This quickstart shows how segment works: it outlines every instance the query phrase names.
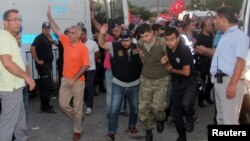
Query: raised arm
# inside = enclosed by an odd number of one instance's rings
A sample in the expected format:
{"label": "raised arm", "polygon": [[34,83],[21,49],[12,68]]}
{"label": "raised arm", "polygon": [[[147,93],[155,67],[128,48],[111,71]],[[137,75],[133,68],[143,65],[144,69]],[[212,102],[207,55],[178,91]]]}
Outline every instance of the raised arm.
{"label": "raised arm", "polygon": [[207,57],[211,57],[209,58],[213,57],[215,50],[215,48],[208,48],[204,46],[200,45],[201,46],[197,46],[195,49],[196,53],[200,55],[206,56]]}
{"label": "raised arm", "polygon": [[10,55],[6,54],[4,55],[0,55],[0,60],[7,71],[16,76],[20,78],[23,78],[29,86],[29,89],[30,91],[34,89],[35,87],[35,81],[27,74],[25,70],[22,70],[14,61],[13,63],[12,56]]}
{"label": "raised arm", "polygon": [[106,42],[105,37],[107,36],[108,24],[103,24],[103,25],[100,29],[100,35],[98,39],[98,43],[101,48],[102,46],[102,48],[107,50],[110,49],[111,42]]}
{"label": "raised arm", "polygon": [[95,7],[94,4],[96,2],[91,2],[91,20],[93,24],[97,30],[101,30],[99,29],[103,26],[95,19],[95,13],[94,15],[95,11]]}
{"label": "raised arm", "polygon": [[62,34],[64,33],[62,32],[57,24],[53,18],[51,14],[50,6],[49,4],[47,14],[48,20],[50,24],[53,31],[54,32],[56,33],[58,37]]}

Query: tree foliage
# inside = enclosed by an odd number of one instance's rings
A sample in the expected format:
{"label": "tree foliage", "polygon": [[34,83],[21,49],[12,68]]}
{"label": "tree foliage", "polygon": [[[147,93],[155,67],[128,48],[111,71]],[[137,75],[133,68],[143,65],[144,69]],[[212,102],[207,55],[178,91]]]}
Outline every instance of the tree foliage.
{"label": "tree foliage", "polygon": [[128,1],[128,6],[129,4],[130,11],[132,15],[140,15],[142,19],[146,20],[153,16],[157,16],[155,15],[158,13],[152,12],[148,10],[144,7],[137,6],[132,4],[132,3]]}
{"label": "tree foliage", "polygon": [[233,8],[235,12],[239,13],[238,12],[240,11],[243,0],[206,0],[206,7],[209,9],[214,10],[219,7],[220,7],[223,2],[226,6],[229,6]]}
{"label": "tree foliage", "polygon": [[[190,2],[187,7],[189,8],[187,9],[193,9],[204,10],[208,9],[211,10],[215,10],[222,5],[223,2],[226,6],[228,6],[232,7],[235,12],[239,12],[242,4],[243,0],[190,0]],[[195,6],[197,7],[194,7]]]}

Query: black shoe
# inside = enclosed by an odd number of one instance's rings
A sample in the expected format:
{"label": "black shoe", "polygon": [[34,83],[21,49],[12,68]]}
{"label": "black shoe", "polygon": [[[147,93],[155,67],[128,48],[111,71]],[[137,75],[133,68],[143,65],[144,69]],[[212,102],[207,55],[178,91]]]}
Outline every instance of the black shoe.
{"label": "black shoe", "polygon": [[202,108],[206,107],[203,101],[201,100],[199,101],[198,102],[198,106]]}
{"label": "black shoe", "polygon": [[47,107],[48,105],[48,108],[53,109],[55,107],[53,106],[52,105],[48,103]]}
{"label": "black shoe", "polygon": [[105,93],[106,93],[106,89],[104,88],[100,88],[100,90],[98,91]]}
{"label": "black shoe", "polygon": [[176,141],[187,141],[185,128],[177,128],[177,131],[179,136]]}
{"label": "black shoe", "polygon": [[186,131],[189,133],[193,132],[194,128],[194,123],[186,123]]}
{"label": "black shoe", "polygon": [[182,137],[178,137],[176,141],[187,141],[187,139]]}
{"label": "black shoe", "polygon": [[53,114],[57,113],[53,110],[55,109],[49,108],[45,109],[41,109],[41,112],[49,113]]}
{"label": "black shoe", "polygon": [[198,115],[194,114],[196,115],[193,115],[193,122],[195,123],[199,121],[200,120]]}
{"label": "black shoe", "polygon": [[151,128],[150,130],[146,130],[146,132],[145,141],[153,141],[153,134]]}
{"label": "black shoe", "polygon": [[157,131],[158,133],[162,133],[164,130],[164,121],[157,121]]}
{"label": "black shoe", "polygon": [[95,92],[94,91],[94,96],[99,96],[99,93]]}
{"label": "black shoe", "polygon": [[168,117],[171,116],[171,112],[170,108],[166,108],[165,111],[166,117],[164,121],[167,122],[168,121]]}
{"label": "black shoe", "polygon": [[210,104],[214,104],[214,102],[210,99],[212,98],[206,98],[205,101]]}

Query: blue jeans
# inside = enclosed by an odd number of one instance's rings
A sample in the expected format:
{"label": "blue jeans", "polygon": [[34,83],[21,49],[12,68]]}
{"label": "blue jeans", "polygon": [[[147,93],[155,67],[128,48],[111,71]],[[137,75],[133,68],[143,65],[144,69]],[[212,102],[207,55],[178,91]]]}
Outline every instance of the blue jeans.
{"label": "blue jeans", "polygon": [[29,93],[27,85],[25,88],[24,86],[23,93],[23,100],[25,112],[26,118],[27,121],[28,119],[28,112],[29,98]]}
{"label": "blue jeans", "polygon": [[112,71],[107,69],[105,72],[106,87],[106,91],[107,89],[106,94],[106,113],[109,114],[110,112],[111,102],[112,88],[112,80],[113,78]]}
{"label": "blue jeans", "polygon": [[139,84],[135,86],[131,87],[125,87],[119,86],[113,83],[112,86],[112,95],[111,106],[111,110],[109,114],[109,121],[108,128],[108,132],[114,134],[116,133],[118,127],[118,123],[119,113],[123,102],[125,98],[125,95],[126,93],[127,97],[130,109],[130,113],[128,125],[130,127],[135,127],[137,122],[138,114],[138,106],[139,88]]}

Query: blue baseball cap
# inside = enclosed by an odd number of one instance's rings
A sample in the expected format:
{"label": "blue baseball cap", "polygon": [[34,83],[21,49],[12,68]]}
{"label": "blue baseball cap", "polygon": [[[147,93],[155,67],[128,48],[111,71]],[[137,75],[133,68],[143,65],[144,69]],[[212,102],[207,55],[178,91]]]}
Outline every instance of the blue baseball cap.
{"label": "blue baseball cap", "polygon": [[129,41],[127,40],[131,39],[131,33],[129,29],[124,29],[126,30],[123,30],[120,36],[120,40],[123,41]]}

